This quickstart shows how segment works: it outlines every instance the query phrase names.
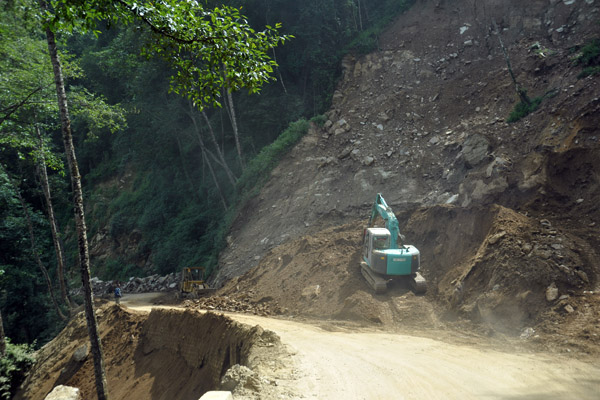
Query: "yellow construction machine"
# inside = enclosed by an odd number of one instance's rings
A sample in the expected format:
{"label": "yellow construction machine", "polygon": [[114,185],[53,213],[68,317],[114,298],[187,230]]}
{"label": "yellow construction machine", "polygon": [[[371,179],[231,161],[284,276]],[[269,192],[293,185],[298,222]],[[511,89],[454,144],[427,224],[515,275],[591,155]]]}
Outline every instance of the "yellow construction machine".
{"label": "yellow construction machine", "polygon": [[215,291],[217,289],[210,288],[205,281],[205,267],[187,267],[182,269],[181,288],[181,292],[184,297],[192,296],[191,297],[209,294]]}

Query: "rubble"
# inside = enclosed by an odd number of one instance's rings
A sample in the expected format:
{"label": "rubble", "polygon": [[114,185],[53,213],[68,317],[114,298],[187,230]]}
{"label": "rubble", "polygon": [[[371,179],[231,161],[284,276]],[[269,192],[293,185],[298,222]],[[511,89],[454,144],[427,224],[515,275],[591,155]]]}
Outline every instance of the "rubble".
{"label": "rubble", "polygon": [[[161,276],[157,274],[152,275],[142,278],[136,277],[132,277],[126,282],[120,282],[116,280],[107,281],[103,281],[97,277],[91,278],[92,291],[97,296],[108,296],[112,295],[114,289],[119,282],[123,292],[126,293],[164,292],[176,290],[179,286],[181,279],[181,273],[172,273],[165,276]],[[71,290],[71,295],[82,295],[82,288],[81,288]]]}
{"label": "rubble", "polygon": [[275,301],[263,302],[254,302],[245,296],[235,297],[237,296],[212,296],[210,297],[204,297],[196,299],[184,300],[183,306],[188,309],[200,309],[212,311],[220,311],[246,313],[262,316],[282,315],[286,310],[280,307]]}

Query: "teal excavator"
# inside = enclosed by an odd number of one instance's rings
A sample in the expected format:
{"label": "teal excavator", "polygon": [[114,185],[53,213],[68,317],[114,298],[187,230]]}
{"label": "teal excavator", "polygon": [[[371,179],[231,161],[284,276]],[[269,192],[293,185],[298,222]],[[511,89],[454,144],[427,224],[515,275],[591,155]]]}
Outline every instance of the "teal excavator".
{"label": "teal excavator", "polygon": [[[389,280],[401,277],[408,279],[415,293],[420,294],[426,292],[427,286],[425,278],[419,273],[420,263],[420,251],[412,245],[399,244],[400,235],[397,218],[391,209],[386,203],[381,194],[377,194],[371,213],[368,225],[364,231],[363,244],[363,261],[361,261],[361,272],[369,284],[378,295],[387,291],[387,284]],[[385,223],[385,228],[373,227],[377,217],[381,217]]]}

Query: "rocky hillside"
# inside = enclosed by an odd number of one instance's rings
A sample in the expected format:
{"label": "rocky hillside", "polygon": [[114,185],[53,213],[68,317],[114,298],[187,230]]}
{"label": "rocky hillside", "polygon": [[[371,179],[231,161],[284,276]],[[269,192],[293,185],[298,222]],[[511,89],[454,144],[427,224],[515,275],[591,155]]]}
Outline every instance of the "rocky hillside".
{"label": "rocky hillside", "polygon": [[[320,232],[349,222],[357,230],[366,219],[375,194],[381,192],[403,223],[403,233],[422,251],[423,273],[432,282],[431,299],[466,317],[521,328],[528,323],[541,323],[541,315],[549,310],[569,314],[574,308],[567,299],[597,290],[600,213],[595,200],[599,194],[600,93],[598,76],[579,78],[582,68],[574,62],[583,46],[598,35],[599,5],[596,1],[456,1],[420,1],[380,38],[378,52],[344,59],[344,73],[323,127],[316,126],[275,170],[267,186],[239,215],[220,261],[220,270],[213,283],[219,286],[257,266],[257,270],[240,279],[247,291],[261,285],[260,279],[272,268],[285,268],[309,254],[294,240],[318,234],[324,244],[328,237]],[[506,47],[515,76],[531,97],[544,97],[538,110],[514,123],[505,122],[518,101],[494,23]],[[313,261],[327,269],[326,257],[353,259],[353,254],[341,254],[335,244],[345,237],[352,242],[355,231],[341,229],[330,238],[334,244],[319,253],[321,258],[303,258],[304,265],[293,278],[310,280]],[[265,289],[255,299],[270,298]]]}

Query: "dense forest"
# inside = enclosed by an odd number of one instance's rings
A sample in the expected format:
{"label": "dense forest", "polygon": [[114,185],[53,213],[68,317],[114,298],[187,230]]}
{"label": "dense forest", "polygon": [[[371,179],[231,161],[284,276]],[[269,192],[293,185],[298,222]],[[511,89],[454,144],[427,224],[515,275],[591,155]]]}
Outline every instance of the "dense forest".
{"label": "dense forest", "polygon": [[[123,25],[107,19],[93,30],[63,29],[57,37],[71,109],[73,134],[83,185],[88,237],[93,242],[102,240],[112,245],[91,255],[92,276],[124,280],[132,276],[172,273],[187,265],[203,265],[211,270],[217,267],[217,259],[231,224],[244,201],[256,194],[279,158],[308,130],[309,121],[321,122],[320,114],[327,110],[339,75],[341,58],[351,52],[363,53],[377,49],[377,36],[390,20],[409,6],[411,1],[314,0],[299,2],[288,0],[227,1],[225,5],[237,8],[257,32],[273,25],[289,39],[273,49],[269,57],[277,64],[259,93],[222,90],[210,106],[201,106],[193,96],[183,95],[173,77],[177,72],[165,58],[151,56],[146,45],[153,40],[150,29],[142,23]],[[36,3],[25,0],[12,0],[0,5],[0,273],[0,305],[5,333],[15,343],[45,343],[62,327],[61,316],[69,314],[67,304],[81,303],[81,299],[72,298],[66,290],[79,286],[77,242],[74,223],[69,176],[60,136],[60,122],[48,49]],[[57,239],[64,251],[57,252],[53,240],[49,204],[53,206]],[[223,4],[210,1],[207,9]]]}

